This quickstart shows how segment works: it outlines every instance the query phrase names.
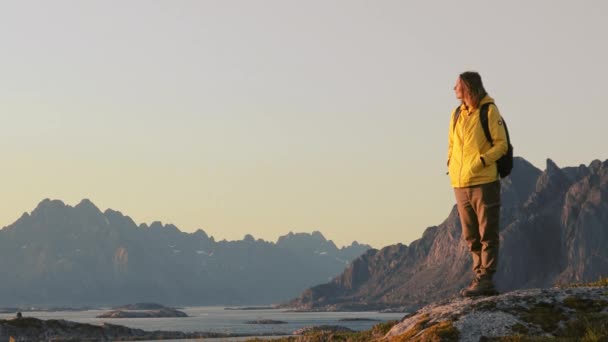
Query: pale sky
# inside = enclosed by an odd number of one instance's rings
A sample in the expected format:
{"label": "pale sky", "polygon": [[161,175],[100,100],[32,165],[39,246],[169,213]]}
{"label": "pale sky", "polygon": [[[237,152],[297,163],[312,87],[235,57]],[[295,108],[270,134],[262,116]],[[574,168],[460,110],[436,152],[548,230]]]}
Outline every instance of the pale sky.
{"label": "pale sky", "polygon": [[439,224],[446,218],[455,200],[446,174],[447,134],[451,110],[458,104],[452,89],[459,72],[477,70],[508,123],[515,152],[543,170],[548,157],[561,166],[574,166],[608,158],[604,134],[608,121],[605,111],[608,76],[608,1],[363,1],[349,0],[187,1],[171,0],[37,1],[0,1],[0,146],[1,166],[0,227],[13,223],[23,212],[30,212],[43,198],[60,199],[71,206],[88,197],[102,210],[110,207],[132,217],[138,223],[169,222],[188,232],[201,228],[217,239],[239,240],[246,234],[272,241],[287,233],[318,230],[341,246],[356,240],[378,248],[399,242],[407,244],[420,237],[426,227]]}

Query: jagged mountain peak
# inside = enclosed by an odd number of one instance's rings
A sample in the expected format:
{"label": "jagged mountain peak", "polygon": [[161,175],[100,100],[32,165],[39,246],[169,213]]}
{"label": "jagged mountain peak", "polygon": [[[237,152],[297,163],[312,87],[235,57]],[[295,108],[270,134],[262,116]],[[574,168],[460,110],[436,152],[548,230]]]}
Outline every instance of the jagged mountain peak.
{"label": "jagged mountain peak", "polygon": [[108,224],[112,225],[114,224],[125,227],[129,227],[133,228],[137,227],[137,226],[133,220],[128,216],[124,215],[119,211],[114,210],[110,209],[106,209],[103,214],[104,216],[107,220]]}
{"label": "jagged mountain peak", "polygon": [[[0,282],[0,298],[6,299],[4,305],[59,305],[78,306],[91,304],[110,305],[127,302],[160,302],[172,304],[205,305],[243,304],[252,305],[282,301],[297,295],[304,288],[327,280],[342,271],[346,264],[365,251],[363,247],[335,251],[314,243],[312,249],[302,249],[300,244],[281,247],[261,239],[256,240],[249,234],[243,240],[230,242],[217,242],[200,229],[191,234],[180,232],[176,226],[158,221],[138,227],[130,218],[110,209],[103,213],[91,215],[97,208],[89,201],[84,201],[73,207],[47,199],[39,205],[32,216],[25,214],[17,221],[0,231],[0,262],[0,274],[11,274]],[[65,284],[85,284],[75,288]],[[312,234],[305,234],[313,241]]]}
{"label": "jagged mountain peak", "polygon": [[320,231],[314,231],[310,233],[303,232],[295,233],[291,231],[287,234],[279,237],[277,241],[277,245],[278,244],[284,243],[288,241],[314,241],[320,243],[324,243],[329,242]]}
{"label": "jagged mountain peak", "polygon": [[540,170],[524,158],[520,156],[514,156],[513,161],[513,172],[517,172],[515,171],[521,169],[526,170],[530,170],[534,169],[539,171],[537,172],[540,172]]}
{"label": "jagged mountain peak", "polygon": [[562,171],[561,170],[557,164],[550,158],[547,158],[546,161],[546,168],[547,172],[560,171]]}
{"label": "jagged mountain peak", "polygon": [[603,163],[599,159],[595,159],[597,160],[593,160],[589,165],[589,168],[592,173],[597,173],[602,167]]}
{"label": "jagged mountain peak", "polygon": [[[76,226],[82,226],[82,229],[96,229],[106,225],[106,219],[103,213],[88,199],[83,200],[73,207],[60,200],[52,200],[47,198],[39,203],[29,216],[24,215],[11,226],[18,227],[23,224],[26,226],[37,227],[37,229],[49,229],[53,231],[77,229]],[[33,225],[28,224],[32,221]]]}
{"label": "jagged mountain peak", "polygon": [[[608,162],[594,161],[588,166],[560,169],[551,159],[547,159],[547,168],[541,172],[522,158],[515,158],[512,175],[502,181],[500,246],[499,267],[494,279],[500,291],[546,286],[577,281],[592,281],[608,273],[608,234],[606,230],[608,224]],[[472,279],[471,258],[466,244],[461,237],[460,224],[455,206],[442,224],[427,229],[421,238],[402,248],[386,247],[378,251],[371,250],[354,260],[344,273],[328,283],[315,286],[302,293],[301,297],[290,302],[285,306],[308,310],[338,310],[359,307],[369,311],[390,307],[414,307],[436,300],[444,299],[454,295]]]}
{"label": "jagged mountain peak", "polygon": [[358,241],[354,240],[350,245],[349,247],[358,247],[362,245],[358,242]]}
{"label": "jagged mountain peak", "polygon": [[312,237],[321,241],[327,241],[323,234],[319,231],[314,230],[311,234]]}
{"label": "jagged mountain peak", "polygon": [[144,228],[150,230],[150,231],[154,231],[166,233],[181,233],[181,232],[175,225],[171,224],[164,224],[160,221],[153,221],[149,226],[145,224],[141,224],[139,228]]}
{"label": "jagged mountain peak", "polygon": [[78,204],[73,207],[64,203],[63,201],[55,199],[53,200],[47,198],[42,200],[32,212],[31,215],[35,217],[39,214],[43,213],[47,214],[58,214],[66,211],[70,213],[79,213],[99,215],[103,214],[95,204],[90,200],[85,198],[81,200]]}
{"label": "jagged mountain peak", "polygon": [[542,172],[542,171],[523,158],[521,157],[514,157],[513,164],[513,169],[509,177],[501,179],[501,184],[509,184],[514,183],[517,185],[521,186],[522,183],[528,183],[527,179],[531,178],[535,181]]}
{"label": "jagged mountain peak", "polygon": [[121,213],[123,212],[118,211],[109,208],[104,211],[104,215],[108,215],[125,216]]}
{"label": "jagged mountain peak", "polygon": [[101,212],[97,206],[90,200],[86,198],[84,199],[82,199],[74,208],[80,209],[93,210],[98,211],[96,212]]}
{"label": "jagged mountain peak", "polygon": [[536,182],[535,192],[531,194],[530,198],[526,202],[524,206],[530,208],[533,212],[538,206],[543,206],[545,202],[552,202],[561,199],[563,195],[571,184],[574,181],[561,169],[552,160],[548,158],[546,164],[546,169],[541,173]]}
{"label": "jagged mountain peak", "polygon": [[42,211],[52,210],[57,209],[63,209],[67,207],[65,203],[63,201],[54,199],[54,200],[48,199],[50,198],[46,198],[40,202],[32,212],[32,216],[35,213]]}
{"label": "jagged mountain peak", "polygon": [[561,186],[565,183],[568,183],[570,180],[566,175],[562,169],[552,160],[549,157],[546,162],[546,168],[539,178],[537,184],[536,191],[541,192],[544,188],[551,187]]}
{"label": "jagged mountain peak", "polygon": [[161,221],[154,221],[150,224],[149,229],[157,229],[159,230],[163,228],[164,227]]}
{"label": "jagged mountain peak", "polygon": [[208,240],[211,238],[208,235],[204,230],[199,228],[193,233],[191,233],[195,236],[204,240]]}

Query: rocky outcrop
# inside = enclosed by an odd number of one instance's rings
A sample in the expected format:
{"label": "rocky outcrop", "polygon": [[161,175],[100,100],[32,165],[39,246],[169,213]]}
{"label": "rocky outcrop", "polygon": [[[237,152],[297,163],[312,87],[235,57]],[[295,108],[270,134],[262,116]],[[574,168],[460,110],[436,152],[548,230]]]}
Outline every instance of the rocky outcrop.
{"label": "rocky outcrop", "polygon": [[490,341],[494,339],[523,335],[529,338],[542,336],[546,338],[563,338],[567,340],[577,340],[587,332],[583,328],[592,329],[592,325],[608,327],[608,292],[606,287],[579,287],[520,290],[496,296],[473,299],[455,299],[429,305],[405,317],[386,334],[382,341],[456,341],[467,342]]}
{"label": "rocky outcrop", "polygon": [[157,331],[151,332],[138,329],[128,328],[123,326],[104,323],[100,326],[89,324],[85,324],[62,320],[43,320],[27,317],[29,318],[19,318],[8,320],[0,320],[0,342],[8,342],[12,338],[16,341],[124,341],[147,340],[178,339],[188,339],[230,337],[239,335],[215,333],[188,333],[173,331]]}
{"label": "rocky outcrop", "polygon": [[[608,221],[608,162],[593,161],[590,165],[561,169],[548,158],[545,171],[541,172],[522,158],[515,158],[513,174],[500,182],[502,195],[499,270],[494,278],[500,291],[540,287],[550,287],[556,284],[596,280],[603,275],[608,275]],[[457,210],[454,206],[446,219],[441,225],[427,228],[422,237],[407,246],[398,244],[378,250],[372,249],[353,261],[342,274],[327,283],[310,288],[284,306],[300,310],[360,310],[398,308],[410,311],[434,301],[452,296],[468,283],[472,277],[470,256],[461,236],[461,228]]]}

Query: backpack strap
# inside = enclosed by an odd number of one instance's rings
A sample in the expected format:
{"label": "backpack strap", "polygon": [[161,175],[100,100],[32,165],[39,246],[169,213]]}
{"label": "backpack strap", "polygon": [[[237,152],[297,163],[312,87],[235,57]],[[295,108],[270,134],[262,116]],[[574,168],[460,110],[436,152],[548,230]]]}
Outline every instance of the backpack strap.
{"label": "backpack strap", "polygon": [[[484,134],[492,147],[493,145],[493,140],[490,132],[488,120],[488,111],[490,105],[496,105],[492,102],[489,102],[482,105],[480,109],[480,119]],[[460,114],[460,106],[458,106],[455,112],[454,117],[453,130],[455,127]],[[507,140],[509,144],[510,142],[508,132],[506,128],[506,124],[503,119],[503,124],[505,125],[505,129],[507,136]]]}
{"label": "backpack strap", "polygon": [[[484,133],[488,141],[490,142],[491,146],[493,146],[493,140],[489,129],[488,116],[488,111],[489,105],[495,103],[485,103],[480,109],[480,119]],[[502,117],[499,119],[501,120],[505,130],[508,148],[512,150],[508,128],[506,123]]]}
{"label": "backpack strap", "polygon": [[495,103],[489,102],[491,103],[486,103],[481,106],[480,111],[480,119],[483,130],[485,135],[491,146],[493,146],[493,140],[489,129],[488,116],[488,110],[490,105]]}
{"label": "backpack strap", "polygon": [[453,123],[453,127],[452,129],[454,130],[456,126],[457,121],[459,117],[461,109],[460,110],[460,106],[458,106],[455,111],[454,116]]}

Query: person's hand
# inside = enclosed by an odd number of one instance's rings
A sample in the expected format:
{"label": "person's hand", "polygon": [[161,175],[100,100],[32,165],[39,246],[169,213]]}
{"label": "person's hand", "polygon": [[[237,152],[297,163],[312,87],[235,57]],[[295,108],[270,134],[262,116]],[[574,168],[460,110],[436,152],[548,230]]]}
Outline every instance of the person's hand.
{"label": "person's hand", "polygon": [[473,164],[471,168],[471,172],[473,173],[477,173],[481,171],[486,166],[485,164],[485,160],[480,156]]}

